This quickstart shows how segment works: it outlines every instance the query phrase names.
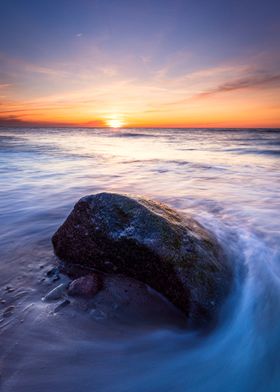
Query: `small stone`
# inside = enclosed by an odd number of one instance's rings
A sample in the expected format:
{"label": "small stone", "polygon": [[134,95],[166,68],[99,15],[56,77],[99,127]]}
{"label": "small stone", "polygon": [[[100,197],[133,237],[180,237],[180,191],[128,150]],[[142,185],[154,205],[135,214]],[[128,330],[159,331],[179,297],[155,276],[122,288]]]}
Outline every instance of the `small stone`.
{"label": "small stone", "polygon": [[47,275],[48,277],[52,277],[58,275],[59,275],[59,269],[56,267],[52,268],[51,270],[47,271]]}
{"label": "small stone", "polygon": [[88,298],[92,297],[100,290],[101,286],[101,281],[100,277],[96,274],[92,274],[90,275],[84,276],[74,280],[71,283],[68,290],[68,293],[70,296],[74,296]]}
{"label": "small stone", "polygon": [[14,307],[13,305],[8,307],[3,311],[3,317],[8,317],[12,314],[14,309],[15,309],[15,305]]}
{"label": "small stone", "polygon": [[101,310],[97,309],[93,309],[90,313],[96,321],[97,320],[101,320],[106,318],[106,314]]}
{"label": "small stone", "polygon": [[57,300],[61,298],[65,292],[66,289],[68,285],[64,283],[56,287],[48,293],[46,295],[43,299],[43,301],[50,301]]}
{"label": "small stone", "polygon": [[54,310],[54,313],[57,313],[58,312],[65,307],[70,304],[70,301],[69,300],[65,300],[57,306]]}

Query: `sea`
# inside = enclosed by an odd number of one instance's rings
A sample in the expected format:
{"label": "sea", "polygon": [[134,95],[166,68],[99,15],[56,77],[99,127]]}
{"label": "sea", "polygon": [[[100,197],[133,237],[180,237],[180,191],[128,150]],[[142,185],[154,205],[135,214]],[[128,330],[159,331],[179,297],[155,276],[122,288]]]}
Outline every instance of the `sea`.
{"label": "sea", "polygon": [[[3,128],[0,133],[0,390],[7,392],[275,392],[280,390],[280,129],[150,129],[34,128]],[[183,214],[190,214],[208,229],[215,233],[222,247],[228,252],[235,274],[235,284],[221,311],[217,325],[208,333],[185,329],[172,322],[151,322],[141,317],[132,320],[107,314],[97,317],[70,304],[54,312],[56,304],[46,303],[41,298],[60,282],[49,277],[56,262],[50,238],[82,196],[105,191],[142,195],[166,203]]]}

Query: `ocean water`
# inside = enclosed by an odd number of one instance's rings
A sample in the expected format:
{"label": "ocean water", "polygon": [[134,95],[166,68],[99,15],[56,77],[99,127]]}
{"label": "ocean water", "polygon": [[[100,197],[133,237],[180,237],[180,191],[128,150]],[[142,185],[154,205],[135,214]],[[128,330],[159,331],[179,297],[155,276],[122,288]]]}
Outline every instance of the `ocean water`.
{"label": "ocean water", "polygon": [[[280,129],[119,129],[1,129],[0,135],[0,389],[4,391],[30,391],[159,392],[278,392],[280,388]],[[77,310],[70,305],[54,313],[53,304],[44,303],[41,298],[58,283],[47,277],[47,272],[55,262],[50,239],[80,197],[101,191],[125,192],[144,195],[167,203],[182,213],[190,213],[200,222],[216,234],[222,246],[229,252],[235,271],[235,287],[221,311],[219,322],[215,329],[205,336],[178,327],[175,322],[151,323],[146,320],[112,319],[104,313],[101,319],[92,317],[85,311]]]}

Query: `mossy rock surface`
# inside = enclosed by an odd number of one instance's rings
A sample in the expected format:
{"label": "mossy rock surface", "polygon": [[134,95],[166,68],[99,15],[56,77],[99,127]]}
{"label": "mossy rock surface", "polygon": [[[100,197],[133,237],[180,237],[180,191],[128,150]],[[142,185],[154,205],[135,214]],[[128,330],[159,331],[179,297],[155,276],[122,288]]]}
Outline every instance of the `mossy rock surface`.
{"label": "mossy rock surface", "polygon": [[146,283],[162,294],[187,314],[191,322],[195,324],[202,324],[206,323],[214,318],[221,303],[229,291],[232,283],[232,269],[215,237],[191,217],[181,216],[171,208],[161,203],[141,197],[109,193],[102,193],[86,196],[79,200],[66,220],[53,236],[52,241],[56,255],[68,265],[76,264],[110,273],[119,273]]}

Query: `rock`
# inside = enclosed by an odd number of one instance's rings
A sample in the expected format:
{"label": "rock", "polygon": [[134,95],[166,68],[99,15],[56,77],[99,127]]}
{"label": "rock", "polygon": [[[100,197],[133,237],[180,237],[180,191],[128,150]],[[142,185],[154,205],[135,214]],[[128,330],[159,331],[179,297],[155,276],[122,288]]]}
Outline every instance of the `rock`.
{"label": "rock", "polygon": [[16,290],[12,287],[11,286],[7,286],[6,289],[7,292],[10,293]]}
{"label": "rock", "polygon": [[66,299],[67,300],[65,300],[61,303],[54,309],[54,313],[57,313],[64,308],[70,304],[70,301]]}
{"label": "rock", "polygon": [[105,193],[87,196],[78,201],[73,210],[61,227],[57,230],[52,239],[55,252],[68,268],[71,264],[100,270],[106,272],[112,272],[112,265],[115,272],[142,281],[161,293],[175,305],[186,313],[192,323],[202,324],[213,319],[222,301],[230,289],[233,275],[232,270],[225,255],[214,236],[210,233],[191,217],[182,217],[175,211],[164,204],[140,197],[131,197],[124,195]]}
{"label": "rock", "polygon": [[186,317],[182,312],[163,296],[149,286],[137,280],[120,274],[110,273],[104,273],[102,276],[103,283],[102,288],[94,297],[94,301],[88,307],[94,309],[89,313],[96,319],[97,315],[105,315],[101,318],[119,320],[119,322],[132,325],[139,328],[155,325],[163,326],[163,325],[182,328],[186,328],[187,322]]}
{"label": "rock", "polygon": [[92,274],[90,275],[84,276],[77,279],[76,279],[70,283],[68,290],[68,294],[71,296],[75,296],[87,298],[93,297],[100,289],[101,287],[101,278],[96,274]]}
{"label": "rock", "polygon": [[52,301],[60,299],[64,294],[68,285],[69,284],[62,283],[53,289],[48,293],[46,295],[43,299],[43,301]]}
{"label": "rock", "polygon": [[106,313],[105,313],[102,311],[98,309],[92,309],[90,313],[93,318],[97,320],[102,320],[106,318]]}
{"label": "rock", "polygon": [[13,306],[10,306],[5,309],[4,309],[3,313],[3,317],[8,317],[12,315],[15,308],[15,306],[11,305]]}
{"label": "rock", "polygon": [[59,269],[56,267],[52,268],[51,270],[47,271],[46,275],[48,278],[52,278],[53,283],[54,282],[60,279]]}

